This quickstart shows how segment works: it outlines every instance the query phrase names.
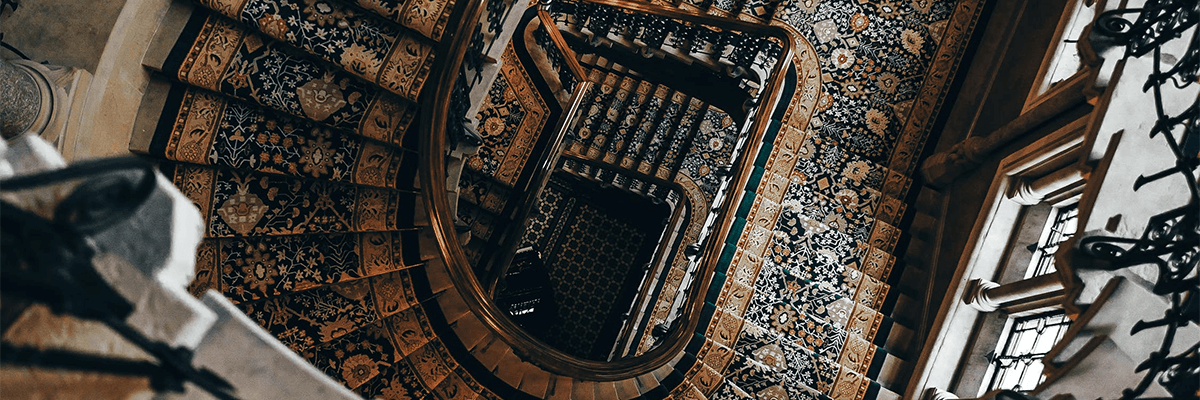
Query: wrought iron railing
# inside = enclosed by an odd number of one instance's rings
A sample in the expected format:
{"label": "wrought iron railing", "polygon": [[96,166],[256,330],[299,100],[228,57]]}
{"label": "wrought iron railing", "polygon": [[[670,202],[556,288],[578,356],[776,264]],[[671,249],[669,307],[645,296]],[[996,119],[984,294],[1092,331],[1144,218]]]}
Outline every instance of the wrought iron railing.
{"label": "wrought iron railing", "polygon": [[120,358],[59,349],[41,349],[4,343],[0,344],[0,364],[120,375],[148,377],[153,390],[183,393],[188,381],[220,400],[235,400],[233,386],[212,371],[193,365],[191,351],[149,338],[126,322],[135,307],[103,279],[92,262],[98,251],[88,237],[130,218],[155,192],[157,185],[156,175],[149,164],[135,157],[84,162],[59,170],[12,178],[0,182],[3,193],[13,196],[58,185],[76,184],[71,193],[55,206],[50,219],[5,201],[0,201],[0,288],[8,299],[43,304],[54,313],[103,323],[114,332],[151,356],[153,361]]}
{"label": "wrought iron railing", "polygon": [[739,76],[755,67],[763,71],[769,71],[780,60],[785,45],[771,36],[754,34],[737,29],[725,29],[715,25],[669,18],[653,17],[636,10],[614,7],[603,4],[574,1],[557,1],[551,3],[553,17],[556,22],[572,25],[577,21],[593,38],[608,37],[610,33],[618,33],[610,37],[632,37],[632,43],[646,51],[668,46],[693,56],[723,60],[728,63],[731,71],[740,69]]}
{"label": "wrought iron railing", "polygon": [[543,9],[538,9],[539,24],[533,33],[536,45],[544,51],[551,66],[556,72],[563,89],[573,93],[582,81],[586,80],[587,76],[574,53],[567,45],[564,39],[557,30],[551,16]]}
{"label": "wrought iron railing", "polygon": [[[1143,265],[1155,265],[1158,275],[1152,291],[1169,299],[1170,306],[1159,319],[1138,321],[1132,328],[1133,335],[1151,328],[1166,327],[1160,347],[1136,367],[1136,372],[1145,374],[1137,386],[1123,391],[1120,398],[1124,400],[1140,398],[1155,380],[1175,398],[1196,398],[1200,392],[1200,342],[1178,353],[1171,353],[1179,329],[1192,324],[1200,325],[1200,277],[1196,268],[1200,259],[1200,192],[1195,171],[1200,164],[1200,101],[1196,101],[1175,114],[1168,112],[1164,104],[1164,89],[1184,89],[1196,83],[1200,70],[1200,36],[1194,32],[1183,56],[1171,63],[1162,56],[1162,45],[1195,28],[1200,20],[1200,2],[1193,0],[1149,0],[1142,8],[1113,10],[1099,15],[1090,39],[1095,43],[1111,43],[1125,48],[1124,57],[1141,57],[1151,53],[1153,69],[1144,88],[1153,94],[1157,118],[1149,133],[1150,138],[1159,137],[1175,156],[1174,166],[1154,174],[1138,176],[1132,188],[1135,192],[1148,183],[1179,175],[1187,184],[1188,205],[1152,216],[1140,238],[1094,236],[1080,239],[1080,247],[1084,254],[1106,262],[1080,268],[1116,270]],[[1132,22],[1124,17],[1134,14],[1136,18]],[[1163,71],[1163,64],[1171,67]]]}

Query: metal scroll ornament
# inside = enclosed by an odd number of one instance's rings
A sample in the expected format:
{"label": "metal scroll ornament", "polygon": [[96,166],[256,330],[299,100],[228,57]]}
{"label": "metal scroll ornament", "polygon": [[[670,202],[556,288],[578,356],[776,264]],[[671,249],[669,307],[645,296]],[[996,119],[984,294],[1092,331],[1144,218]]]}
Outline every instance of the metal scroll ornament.
{"label": "metal scroll ornament", "polygon": [[1200,325],[1200,277],[1196,266],[1200,258],[1200,193],[1197,189],[1196,169],[1200,162],[1200,103],[1195,102],[1174,116],[1163,109],[1163,89],[1182,89],[1197,83],[1200,67],[1200,36],[1194,33],[1183,56],[1172,62],[1163,56],[1161,46],[1194,28],[1200,20],[1200,2],[1193,0],[1148,0],[1143,8],[1114,10],[1100,14],[1093,28],[1092,43],[1105,43],[1125,47],[1125,57],[1153,56],[1153,69],[1144,88],[1153,94],[1158,120],[1149,133],[1150,138],[1160,137],[1175,156],[1175,166],[1156,173],[1140,176],[1132,187],[1136,191],[1146,184],[1178,174],[1184,178],[1190,200],[1186,206],[1151,217],[1142,236],[1137,239],[1095,236],[1082,239],[1080,245],[1084,254],[1108,262],[1091,268],[1115,270],[1141,265],[1155,265],[1159,273],[1152,292],[1170,298],[1170,306],[1159,319],[1138,321],[1131,330],[1134,335],[1146,329],[1165,327],[1166,333],[1158,350],[1149,354],[1146,360],[1137,366],[1136,372],[1145,374],[1137,387],[1123,390],[1121,399],[1138,399],[1155,380],[1175,398],[1196,399],[1200,394],[1200,342],[1175,354],[1171,353],[1178,329],[1193,324]]}
{"label": "metal scroll ornament", "polygon": [[[92,261],[97,252],[89,237],[133,216],[156,190],[156,176],[150,164],[135,158],[120,158],[82,162],[64,169],[0,180],[0,192],[8,194],[48,187],[70,181],[83,181],[53,209],[52,218],[46,218],[0,199],[0,288],[8,307],[40,303],[57,314],[101,322],[155,359],[148,361],[88,354],[67,350],[41,349],[0,342],[0,364],[7,365],[148,377],[153,390],[183,393],[188,381],[219,400],[236,400],[229,382],[207,369],[194,365],[191,351],[149,338],[125,321],[135,308],[101,277]],[[12,325],[5,322],[0,330]]]}

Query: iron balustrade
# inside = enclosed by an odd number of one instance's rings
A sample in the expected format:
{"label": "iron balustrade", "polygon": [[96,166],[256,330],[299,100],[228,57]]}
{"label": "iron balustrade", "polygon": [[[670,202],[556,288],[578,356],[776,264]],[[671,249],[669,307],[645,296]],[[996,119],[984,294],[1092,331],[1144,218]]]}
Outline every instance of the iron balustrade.
{"label": "iron balustrade", "polygon": [[[1084,254],[1106,262],[1082,268],[1116,270],[1142,265],[1157,266],[1158,276],[1152,292],[1169,298],[1170,306],[1159,319],[1137,321],[1130,333],[1134,335],[1147,329],[1165,327],[1166,331],[1159,349],[1149,354],[1135,370],[1146,374],[1136,387],[1125,389],[1120,396],[1124,400],[1139,398],[1156,379],[1175,398],[1197,398],[1200,388],[1200,342],[1176,354],[1171,353],[1178,329],[1193,324],[1200,325],[1200,278],[1197,274],[1197,264],[1200,259],[1200,198],[1195,171],[1200,162],[1200,102],[1194,102],[1175,115],[1164,109],[1163,89],[1184,89],[1196,83],[1200,70],[1200,36],[1193,32],[1185,54],[1164,71],[1161,46],[1195,28],[1200,18],[1200,2],[1193,0],[1148,0],[1143,8],[1111,10],[1097,17],[1090,40],[1094,43],[1124,46],[1124,58],[1152,55],[1153,71],[1143,87],[1153,95],[1157,117],[1149,133],[1150,138],[1160,137],[1175,157],[1175,166],[1156,173],[1139,176],[1133,185],[1134,192],[1149,183],[1173,176],[1181,176],[1187,182],[1188,205],[1152,216],[1140,238],[1093,236],[1080,240],[1080,249]],[[1124,17],[1135,14],[1136,18],[1132,21]]]}
{"label": "iron balustrade", "polygon": [[67,350],[31,348],[4,343],[0,346],[0,364],[148,377],[153,390],[184,393],[184,382],[190,382],[218,399],[234,400],[233,387],[225,380],[210,370],[193,365],[191,350],[151,339],[126,322],[135,307],[102,278],[92,261],[98,252],[88,237],[130,218],[153,195],[157,187],[156,175],[149,163],[133,157],[81,162],[63,169],[7,179],[0,182],[0,191],[11,194],[51,187],[73,181],[81,181],[72,192],[54,207],[52,219],[48,219],[5,201],[0,202],[0,287],[6,296],[28,302],[43,304],[54,313],[102,323],[119,335],[154,358],[155,362],[85,354]]}

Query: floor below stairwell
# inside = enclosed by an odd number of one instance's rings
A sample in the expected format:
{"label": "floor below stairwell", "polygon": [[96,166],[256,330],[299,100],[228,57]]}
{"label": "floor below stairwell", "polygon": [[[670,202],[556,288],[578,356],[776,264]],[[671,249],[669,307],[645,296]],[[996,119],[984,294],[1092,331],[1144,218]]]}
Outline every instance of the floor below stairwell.
{"label": "floor below stairwell", "polygon": [[665,204],[657,205],[643,198],[615,189],[604,190],[595,183],[561,174],[555,175],[542,193],[526,228],[522,247],[531,246],[539,252],[548,272],[558,315],[541,339],[561,350],[585,358],[605,360],[613,345],[626,313],[637,295],[637,289],[645,274],[671,212]]}

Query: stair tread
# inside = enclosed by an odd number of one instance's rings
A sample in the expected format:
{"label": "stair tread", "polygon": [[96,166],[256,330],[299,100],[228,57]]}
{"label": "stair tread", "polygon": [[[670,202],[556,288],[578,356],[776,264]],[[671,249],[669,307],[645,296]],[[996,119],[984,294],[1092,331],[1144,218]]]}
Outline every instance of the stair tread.
{"label": "stair tread", "polygon": [[[375,188],[325,181],[318,181],[251,172],[244,172],[201,166],[179,164],[171,166],[172,181],[178,186],[188,188],[184,192],[188,199],[199,206],[202,217],[206,223],[204,235],[210,238],[246,236],[277,236],[314,233],[382,232],[414,227],[413,215],[399,211],[412,209],[421,195],[411,191]],[[328,212],[310,205],[330,201],[321,199],[337,199],[346,210],[335,216],[327,216]],[[398,218],[375,218],[378,213],[400,216]],[[307,215],[306,223],[299,223],[294,216]],[[233,184],[215,184],[228,181]]]}
{"label": "stair tread", "polygon": [[641,121],[634,132],[626,151],[622,155],[620,166],[627,169],[636,169],[636,165],[650,140],[653,133],[655,125],[661,117],[662,111],[669,102],[672,90],[664,85],[659,85],[652,94]]}
{"label": "stair tread", "polygon": [[[416,250],[417,240],[416,231],[394,231],[389,232],[354,233],[321,235],[304,235],[237,238],[205,239],[200,246],[201,251],[227,255],[240,254],[263,257],[263,262],[271,262],[270,270],[261,270],[262,264],[237,263],[227,258],[214,257],[211,263],[197,263],[197,269],[204,276],[228,276],[223,279],[198,280],[193,282],[192,289],[198,291],[202,287],[218,290],[234,303],[257,301],[296,293],[327,285],[359,280],[421,266],[423,262]],[[280,271],[285,271],[289,279],[280,279]],[[335,259],[325,255],[344,255]]]}
{"label": "stair tread", "polygon": [[679,125],[679,119],[683,116],[688,100],[688,96],[681,92],[675,91],[666,102],[662,108],[661,114],[653,129],[638,161],[636,168],[640,173],[651,174],[666,147],[668,147],[673,139],[674,128]]}
{"label": "stair tread", "polygon": [[[176,41],[195,44],[175,46],[176,54],[168,55],[166,64],[161,67],[163,73],[188,85],[212,90],[294,116],[318,121],[331,127],[355,132],[362,136],[394,144],[401,144],[415,113],[414,103],[340,69],[330,68],[325,62],[306,56],[297,57],[292,47],[251,31],[219,15],[208,15],[203,22],[204,27],[213,28],[190,31]],[[212,74],[223,76],[232,71],[288,71],[289,80],[279,82],[281,92],[294,93],[299,89],[327,85],[331,82],[346,82],[345,90],[356,92],[358,96],[346,97],[344,106],[334,110],[305,109],[295,97],[289,98],[274,96],[267,92],[237,90],[246,86],[244,82],[224,82],[212,79]],[[206,73],[194,73],[175,60],[196,59],[214,51],[222,57],[228,57],[234,54],[254,54],[254,57],[230,57],[222,72],[205,69]],[[375,123],[362,124],[369,118]],[[212,40],[219,34],[221,40]]]}

